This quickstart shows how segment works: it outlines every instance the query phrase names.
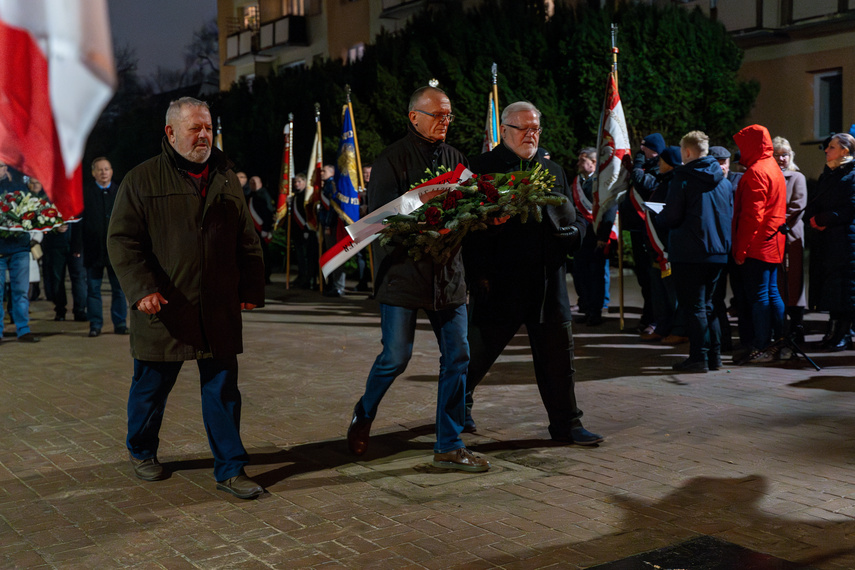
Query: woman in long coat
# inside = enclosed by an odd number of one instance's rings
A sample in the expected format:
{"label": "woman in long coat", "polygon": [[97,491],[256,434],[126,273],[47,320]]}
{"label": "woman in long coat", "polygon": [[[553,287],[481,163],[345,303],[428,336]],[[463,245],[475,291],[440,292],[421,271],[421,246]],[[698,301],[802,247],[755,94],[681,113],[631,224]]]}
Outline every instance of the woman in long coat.
{"label": "woman in long coat", "polygon": [[831,138],[825,150],[827,161],[814,195],[809,201],[805,216],[812,230],[809,305],[813,310],[830,311],[830,335],[820,348],[832,351],[848,350],[851,346],[850,332],[855,304],[855,159],[855,138],[845,133],[838,133]]}
{"label": "woman in long coat", "polygon": [[804,272],[804,252],[805,234],[803,218],[807,201],[807,190],[806,179],[794,162],[795,154],[788,140],[782,137],[775,137],[773,141],[774,157],[781,169],[786,181],[786,223],[788,227],[784,261],[778,272],[778,287],[784,301],[786,314],[789,319],[789,329],[785,332],[798,343],[804,343],[803,317],[806,304]]}

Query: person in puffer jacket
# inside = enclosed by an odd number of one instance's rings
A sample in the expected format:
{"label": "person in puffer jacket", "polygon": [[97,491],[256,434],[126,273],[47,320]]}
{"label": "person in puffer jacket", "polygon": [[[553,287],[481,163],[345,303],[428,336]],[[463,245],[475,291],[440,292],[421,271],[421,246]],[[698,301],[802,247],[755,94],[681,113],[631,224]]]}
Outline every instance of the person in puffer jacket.
{"label": "person in puffer jacket", "polygon": [[768,130],[760,125],[749,125],[733,136],[741,154],[740,163],[748,168],[738,184],[734,199],[732,255],[740,270],[742,281],[742,309],[739,319],[739,333],[742,344],[750,351],[736,361],[741,364],[771,362],[775,357],[769,349],[774,339],[779,339],[783,333],[784,305],[777,287],[777,267],[783,257],[785,236],[779,229],[786,219],[786,181],[774,158],[774,147]]}
{"label": "person in puffer jacket", "polygon": [[656,223],[670,228],[668,247],[678,303],[686,317],[690,345],[689,358],[673,366],[674,370],[686,372],[705,372],[721,367],[720,330],[718,320],[713,317],[713,294],[726,263],[731,244],[732,188],[717,160],[709,154],[709,137],[700,131],[692,131],[681,139],[680,148],[683,164],[674,169],[664,208],[656,217]]}

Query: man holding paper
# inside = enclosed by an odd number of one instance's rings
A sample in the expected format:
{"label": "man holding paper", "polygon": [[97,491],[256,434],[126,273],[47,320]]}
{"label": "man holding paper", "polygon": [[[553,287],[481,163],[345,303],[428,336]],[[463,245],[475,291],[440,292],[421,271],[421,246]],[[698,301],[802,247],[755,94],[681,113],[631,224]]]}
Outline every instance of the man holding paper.
{"label": "man holding paper", "polygon": [[[347,436],[349,449],[356,455],[363,455],[367,449],[371,425],[381,400],[397,376],[404,372],[412,354],[418,309],[426,312],[437,339],[441,353],[436,421],[436,438],[433,466],[473,472],[487,471],[491,465],[487,460],[470,452],[460,438],[465,415],[464,400],[466,374],[469,362],[469,348],[467,340],[466,289],[460,252],[455,253],[447,264],[438,264],[428,255],[416,261],[408,255],[407,248],[400,244],[374,247],[376,298],[380,303],[382,341],[383,349],[376,359],[367,379],[365,392],[355,406]],[[409,128],[405,137],[385,149],[374,163],[367,191],[368,211],[373,212],[402,196],[414,185],[442,166],[452,169],[460,163],[467,163],[464,155],[444,142],[449,126],[454,119],[449,99],[441,89],[424,86],[413,93],[408,108]]]}

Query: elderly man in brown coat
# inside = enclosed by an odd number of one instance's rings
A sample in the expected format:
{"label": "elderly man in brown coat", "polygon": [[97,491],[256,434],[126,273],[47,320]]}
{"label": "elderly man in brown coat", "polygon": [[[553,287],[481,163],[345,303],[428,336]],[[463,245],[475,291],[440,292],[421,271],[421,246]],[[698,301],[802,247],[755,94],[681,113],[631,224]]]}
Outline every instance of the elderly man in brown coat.
{"label": "elderly man in brown coat", "polygon": [[239,434],[241,400],[237,385],[238,371],[236,355],[242,352],[241,312],[264,304],[264,272],[261,249],[240,185],[226,156],[212,145],[212,122],[207,103],[187,97],[172,102],[168,108],[161,154],[132,169],[119,188],[108,232],[108,249],[111,262],[132,307],[130,329],[134,372],[129,396],[127,446],[136,476],[151,482],[167,477],[157,458],[158,436],[168,395],[185,360],[196,360],[200,373],[203,419],[215,462],[214,471],[218,488],[246,500],[264,493],[262,488],[243,473],[249,458]]}

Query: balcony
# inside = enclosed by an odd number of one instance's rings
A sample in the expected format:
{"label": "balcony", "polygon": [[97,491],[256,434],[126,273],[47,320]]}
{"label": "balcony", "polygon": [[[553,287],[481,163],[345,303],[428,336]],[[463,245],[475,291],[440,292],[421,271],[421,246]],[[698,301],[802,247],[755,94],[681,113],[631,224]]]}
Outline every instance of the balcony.
{"label": "balcony", "polygon": [[305,16],[287,16],[261,25],[258,31],[251,29],[243,29],[226,37],[226,56],[225,65],[242,65],[254,62],[268,62],[275,59],[275,55],[285,48],[296,46],[308,46],[307,20]]}
{"label": "balcony", "polygon": [[298,46],[309,46],[307,20],[305,16],[299,16],[291,15],[263,24],[260,29],[259,38],[259,48],[261,54],[280,51],[284,48]]}

